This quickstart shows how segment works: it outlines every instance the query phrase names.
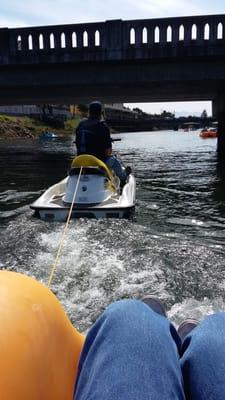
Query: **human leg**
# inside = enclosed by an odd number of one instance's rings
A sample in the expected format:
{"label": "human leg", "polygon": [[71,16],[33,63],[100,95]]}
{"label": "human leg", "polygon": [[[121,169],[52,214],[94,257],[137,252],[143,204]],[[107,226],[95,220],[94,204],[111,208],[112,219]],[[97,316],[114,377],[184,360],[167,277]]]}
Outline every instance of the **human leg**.
{"label": "human leg", "polygon": [[225,396],[225,312],[220,312],[206,317],[205,320],[190,332],[183,342],[182,349],[181,365],[184,381],[186,397],[187,399],[196,400],[224,400]]}
{"label": "human leg", "polygon": [[93,326],[87,336],[80,361],[75,399],[80,400],[90,399],[95,400],[141,400],[184,400],[182,384],[182,376],[179,363],[179,357],[177,347],[180,343],[178,334],[175,329],[166,318],[151,310],[146,304],[136,300],[124,300],[111,304]]}
{"label": "human leg", "polygon": [[109,166],[121,180],[125,180],[127,176],[125,169],[121,164],[117,158],[118,157],[112,156],[109,157],[108,156],[105,162],[106,162],[107,166]]}

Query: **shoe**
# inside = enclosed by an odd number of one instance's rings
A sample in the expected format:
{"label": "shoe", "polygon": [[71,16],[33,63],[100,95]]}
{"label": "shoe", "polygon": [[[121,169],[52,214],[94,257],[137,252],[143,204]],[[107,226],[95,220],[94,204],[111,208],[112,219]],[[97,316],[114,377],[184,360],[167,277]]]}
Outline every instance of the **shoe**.
{"label": "shoe", "polygon": [[183,341],[188,334],[199,324],[199,322],[198,320],[189,318],[183,321],[178,328],[178,333],[182,341],[183,343]]}
{"label": "shoe", "polygon": [[165,308],[163,304],[158,298],[151,295],[150,295],[141,299],[141,301],[145,303],[147,305],[155,312],[165,317],[167,317],[166,309]]}
{"label": "shoe", "polygon": [[126,175],[129,176],[131,174],[132,170],[130,166],[127,166],[125,169]]}

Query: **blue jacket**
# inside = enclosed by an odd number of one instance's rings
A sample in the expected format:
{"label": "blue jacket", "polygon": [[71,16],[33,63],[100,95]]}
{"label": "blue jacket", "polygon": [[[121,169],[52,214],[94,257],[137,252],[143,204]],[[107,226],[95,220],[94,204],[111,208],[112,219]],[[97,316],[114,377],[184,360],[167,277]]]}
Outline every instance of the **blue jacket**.
{"label": "blue jacket", "polygon": [[110,135],[110,131],[105,121],[101,121],[97,119],[91,118],[87,118],[89,119],[82,120],[79,124],[76,130],[76,139],[75,139],[77,150],[77,155],[84,154],[91,154],[104,161],[106,157],[105,149],[112,147],[112,141]]}

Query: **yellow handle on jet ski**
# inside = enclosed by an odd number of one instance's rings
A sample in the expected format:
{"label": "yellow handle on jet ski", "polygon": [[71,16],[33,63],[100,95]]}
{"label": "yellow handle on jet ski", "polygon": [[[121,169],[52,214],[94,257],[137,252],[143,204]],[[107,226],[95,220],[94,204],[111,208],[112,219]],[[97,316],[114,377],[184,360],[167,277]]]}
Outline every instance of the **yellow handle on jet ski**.
{"label": "yellow handle on jet ski", "polygon": [[103,161],[92,155],[84,154],[86,155],[80,155],[74,158],[71,165],[72,168],[77,167],[100,167],[103,169],[110,180],[113,180],[113,176],[111,171],[110,169]]}
{"label": "yellow handle on jet ski", "polygon": [[78,168],[82,166],[83,167],[99,167],[103,169],[110,181],[109,185],[108,186],[109,190],[115,192],[115,186],[113,182],[113,175],[111,170],[110,169],[103,161],[92,155],[86,154],[82,155],[80,155],[74,158],[71,165],[72,168],[78,167]]}

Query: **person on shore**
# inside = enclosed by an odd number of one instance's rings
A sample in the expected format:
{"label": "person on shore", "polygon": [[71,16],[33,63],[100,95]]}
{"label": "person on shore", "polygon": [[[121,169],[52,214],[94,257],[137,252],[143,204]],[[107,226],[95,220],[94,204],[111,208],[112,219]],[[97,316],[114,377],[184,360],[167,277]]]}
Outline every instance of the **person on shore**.
{"label": "person on shore", "polygon": [[77,155],[85,154],[89,154],[93,155],[106,163],[110,168],[114,170],[115,174],[119,177],[121,181],[125,181],[130,172],[131,172],[130,167],[125,168],[121,165],[119,161],[112,153],[112,140],[110,136],[110,132],[109,128],[106,123],[102,118],[102,105],[99,101],[95,101],[89,104],[89,115],[87,119],[83,119],[79,124],[76,130],[76,136],[75,140],[77,151]]}
{"label": "person on shore", "polygon": [[184,321],[177,330],[167,318],[165,310],[161,302],[157,299],[150,297],[142,301],[134,300],[121,300],[110,305],[94,324],[87,335],[78,366],[78,372],[74,396],[74,400],[189,400],[225,400],[225,313],[221,312],[208,316],[199,324],[194,320]]}

